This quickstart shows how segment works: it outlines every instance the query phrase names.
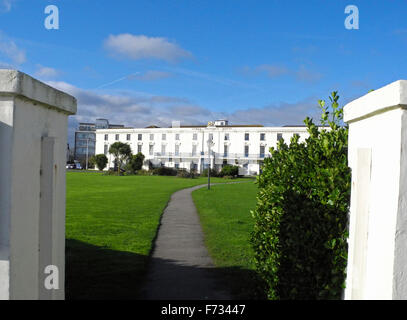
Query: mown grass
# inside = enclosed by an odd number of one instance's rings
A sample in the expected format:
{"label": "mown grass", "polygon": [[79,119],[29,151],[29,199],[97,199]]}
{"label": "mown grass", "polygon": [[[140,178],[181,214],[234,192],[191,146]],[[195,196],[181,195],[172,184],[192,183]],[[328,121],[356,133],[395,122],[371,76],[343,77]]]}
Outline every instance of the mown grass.
{"label": "mown grass", "polygon": [[199,213],[202,226],[205,236],[205,242],[209,252],[215,264],[223,275],[224,280],[229,287],[236,299],[265,299],[262,288],[262,283],[256,273],[254,267],[253,259],[254,255],[253,250],[250,244],[250,235],[253,229],[254,222],[249,211],[254,209],[256,203],[257,185],[253,182],[246,182],[235,184],[219,185],[213,186],[210,190],[204,189],[197,190],[192,193],[193,199]]}
{"label": "mown grass", "polygon": [[[96,172],[67,172],[66,231],[67,244],[66,249],[67,264],[66,269],[66,298],[71,299],[133,299],[138,298],[140,286],[143,280],[145,273],[149,255],[156,235],[161,215],[173,192],[185,188],[206,183],[206,178],[188,179],[173,177],[149,176],[109,176]],[[212,182],[225,182],[225,179],[212,178]]]}

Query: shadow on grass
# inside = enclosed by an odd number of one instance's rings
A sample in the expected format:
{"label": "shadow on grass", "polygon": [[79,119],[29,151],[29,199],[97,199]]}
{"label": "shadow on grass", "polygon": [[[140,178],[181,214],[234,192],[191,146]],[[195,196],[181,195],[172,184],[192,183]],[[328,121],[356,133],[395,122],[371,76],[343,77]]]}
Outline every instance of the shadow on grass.
{"label": "shadow on grass", "polygon": [[158,264],[163,273],[168,275],[163,278],[162,284],[159,290],[167,295],[164,299],[200,299],[211,298],[211,294],[205,286],[205,281],[201,281],[200,277],[205,273],[216,278],[217,287],[209,290],[221,290],[229,292],[234,299],[248,300],[265,298],[261,289],[261,282],[254,271],[234,267],[228,268],[201,268],[176,264],[169,260],[157,259],[128,252],[117,251],[92,245],[72,239],[66,239],[66,300],[116,300],[120,299],[133,300],[147,299],[145,291],[149,285],[147,281],[147,270],[150,264]]}
{"label": "shadow on grass", "polygon": [[66,299],[72,300],[95,299],[137,299],[139,292],[139,284],[143,279],[149,257],[128,252],[117,251],[71,239],[66,239]]}
{"label": "shadow on grass", "polygon": [[223,283],[227,286],[234,300],[263,300],[267,299],[265,292],[265,285],[257,273],[253,270],[244,269],[236,267],[228,267],[224,268],[215,268],[214,272],[218,274],[218,276],[222,278]]}

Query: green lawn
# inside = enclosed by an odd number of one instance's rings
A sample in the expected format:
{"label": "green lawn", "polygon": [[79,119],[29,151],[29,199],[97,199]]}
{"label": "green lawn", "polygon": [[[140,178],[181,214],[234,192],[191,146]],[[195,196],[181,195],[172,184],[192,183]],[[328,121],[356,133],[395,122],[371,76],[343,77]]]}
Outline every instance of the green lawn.
{"label": "green lawn", "polygon": [[192,193],[194,201],[199,213],[205,237],[206,245],[213,260],[216,266],[230,288],[236,299],[260,299],[264,298],[259,287],[261,283],[254,270],[253,259],[253,251],[249,241],[254,222],[249,211],[254,209],[256,203],[257,185],[253,182],[243,183],[213,186],[210,190],[204,189],[197,190]]}
{"label": "green lawn", "polygon": [[[146,270],[146,266],[161,215],[172,193],[180,189],[206,183],[206,178],[190,179],[171,177],[149,176],[109,176],[96,172],[67,172],[66,231],[67,246],[66,251],[67,264],[66,269],[66,295],[68,299],[92,299],[137,298],[139,288]],[[225,179],[213,178],[213,182],[225,182]]]}

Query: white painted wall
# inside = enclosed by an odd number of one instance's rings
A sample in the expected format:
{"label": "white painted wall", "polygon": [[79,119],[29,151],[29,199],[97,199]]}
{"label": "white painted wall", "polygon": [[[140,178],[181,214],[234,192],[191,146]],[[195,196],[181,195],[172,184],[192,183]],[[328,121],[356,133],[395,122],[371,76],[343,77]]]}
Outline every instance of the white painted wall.
{"label": "white painted wall", "polygon": [[344,119],[349,125],[349,165],[352,170],[352,189],[350,215],[350,229],[348,263],[345,299],[407,299],[407,210],[406,206],[407,186],[407,112],[407,81],[401,80],[372,92],[346,105],[344,109]]}
{"label": "white painted wall", "polygon": [[[75,98],[48,86],[20,72],[13,70],[0,70],[0,224],[0,299],[64,299],[65,249],[65,171],[67,136],[67,117],[76,112],[76,102]],[[59,268],[59,290],[45,290],[43,283],[45,275],[40,268],[40,262],[43,257],[50,257],[46,264],[55,265]],[[50,223],[51,231],[39,228],[45,216]],[[44,140],[53,140],[52,147],[44,145]],[[41,238],[45,233],[48,237],[45,242]],[[47,181],[51,181],[52,186],[47,185]],[[45,250],[49,251],[44,255]]]}

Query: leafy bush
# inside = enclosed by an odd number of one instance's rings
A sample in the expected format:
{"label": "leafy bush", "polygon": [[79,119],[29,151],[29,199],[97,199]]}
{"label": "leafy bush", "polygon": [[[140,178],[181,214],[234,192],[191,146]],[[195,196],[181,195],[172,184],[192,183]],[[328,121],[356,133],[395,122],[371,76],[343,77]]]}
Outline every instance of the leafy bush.
{"label": "leafy bush", "polygon": [[152,175],[153,173],[152,171],[148,170],[140,169],[142,170],[137,170],[136,174],[138,175],[145,176]]}
{"label": "leafy bush", "polygon": [[90,163],[94,166],[96,166],[100,171],[104,170],[108,162],[108,158],[103,154],[97,154],[90,159]]}
{"label": "leafy bush", "polygon": [[[218,177],[219,175],[219,174],[215,169],[211,169],[210,174],[211,177]],[[202,177],[207,177],[208,175],[208,168],[206,169],[204,169],[201,174]]]}
{"label": "leafy bush", "polygon": [[192,170],[190,171],[185,170],[187,169],[179,169],[177,173],[177,177],[186,178],[196,178],[196,172]]}
{"label": "leafy bush", "polygon": [[153,175],[166,176],[176,176],[177,174],[177,170],[172,168],[166,167],[159,167],[161,168],[156,168],[152,170]]}
{"label": "leafy bush", "polygon": [[264,160],[263,173],[258,177],[259,190],[256,209],[252,214],[255,220],[255,225],[251,240],[255,251],[255,262],[257,270],[267,284],[268,299],[340,299],[344,286],[347,258],[348,214],[350,198],[351,172],[347,165],[348,128],[340,125],[343,115],[343,109],[338,106],[339,96],[334,91],[330,97],[332,112],[330,116],[324,101],[318,101],[322,110],[321,123],[329,126],[330,130],[324,129],[318,130],[317,126],[307,117],[304,122],[310,135],[305,142],[299,142],[299,136],[292,137],[289,147],[282,139],[279,143],[277,149],[271,148],[271,157]]}
{"label": "leafy bush", "polygon": [[126,165],[126,171],[131,174],[134,174],[142,168],[145,156],[140,152],[135,155],[132,155]]}
{"label": "leafy bush", "polygon": [[238,166],[227,165],[223,167],[219,175],[221,177],[227,176],[231,176],[233,177],[238,175],[239,168],[238,167]]}
{"label": "leafy bush", "polygon": [[123,175],[123,173],[122,172],[118,173],[116,169],[112,168],[110,168],[110,169],[104,172],[103,175],[115,175],[115,176],[119,175]]}

